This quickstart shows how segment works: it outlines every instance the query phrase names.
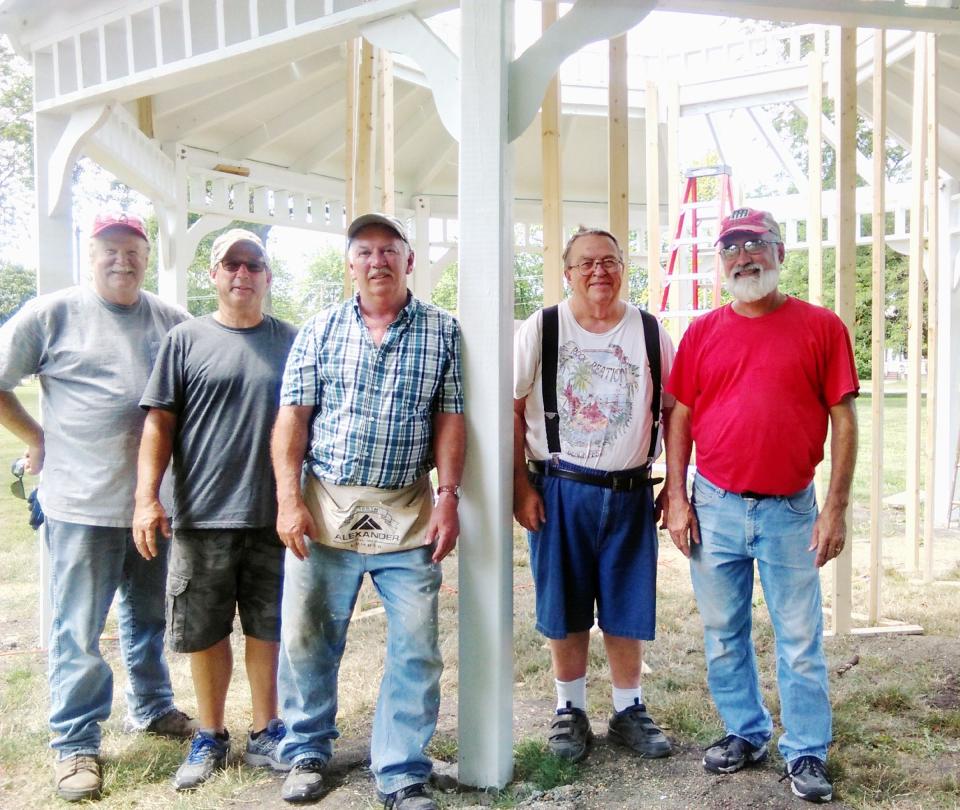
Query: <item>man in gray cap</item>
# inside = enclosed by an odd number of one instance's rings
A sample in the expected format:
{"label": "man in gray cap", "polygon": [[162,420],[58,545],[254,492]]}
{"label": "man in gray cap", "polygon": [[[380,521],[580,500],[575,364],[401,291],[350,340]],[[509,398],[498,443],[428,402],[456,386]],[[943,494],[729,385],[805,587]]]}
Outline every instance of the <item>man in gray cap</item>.
{"label": "man in gray cap", "polygon": [[[450,315],[411,296],[406,283],[415,259],[402,224],[390,216],[370,214],[359,217],[348,228],[348,264],[359,293],[354,298],[321,312],[301,329],[288,359],[272,448],[279,497],[278,531],[287,548],[279,679],[283,715],[289,728],[280,749],[293,766],[284,783],[281,797],[290,802],[311,801],[323,793],[322,776],[336,737],[337,675],[350,619],[364,573],[368,573],[381,596],[387,616],[387,653],[371,741],[371,764],[381,801],[395,810],[430,810],[436,806],[423,789],[433,766],[425,751],[437,723],[441,669],[437,619],[441,561],[454,547],[459,533],[458,504],[465,443],[459,326]],[[439,485],[434,498],[428,473],[436,466]],[[301,471],[306,457],[305,485],[301,486]]]}
{"label": "man in gray cap", "polygon": [[[127,671],[127,728],[178,737],[190,736],[194,728],[189,718],[174,707],[169,674],[163,655],[164,616],[162,591],[166,572],[167,543],[154,539],[158,558],[146,562],[135,551],[131,529],[136,451],[145,417],[137,405],[165,332],[190,316],[141,289],[149,257],[149,243],[142,219],[129,214],[104,212],[96,217],[89,242],[90,286],[72,287],[33,299],[0,329],[0,423],[27,444],[28,473],[43,473],[38,496],[47,520],[45,538],[50,558],[53,619],[49,641],[50,727],[55,736],[50,746],[56,751],[55,788],[59,797],[72,802],[99,797],[102,784],[99,756],[102,724],[110,715],[114,678],[98,644],[115,594],[119,594],[118,610],[121,652]],[[13,391],[24,376],[38,374],[42,392],[42,426],[27,413]]]}
{"label": "man in gray cap", "polygon": [[276,681],[284,546],[276,536],[276,492],[269,456],[270,431],[276,416],[283,365],[297,330],[293,326],[264,313],[263,304],[272,279],[262,241],[253,232],[233,228],[216,239],[212,247],[210,275],[217,292],[217,311],[182,324],[168,333],[140,403],[148,412],[140,449],[133,532],[138,550],[148,560],[157,553],[156,536],[171,536],[171,524],[158,496],[161,479],[172,457],[174,476],[173,538],[167,587],[169,647],[190,654],[200,724],[189,753],[175,775],[174,786],[179,790],[194,789],[225,765],[231,742],[223,719],[233,663],[230,636],[238,608],[245,641],[245,660],[252,701],[252,731],[248,734],[244,759],[249,764],[287,770],[276,754],[285,729],[278,718]]}

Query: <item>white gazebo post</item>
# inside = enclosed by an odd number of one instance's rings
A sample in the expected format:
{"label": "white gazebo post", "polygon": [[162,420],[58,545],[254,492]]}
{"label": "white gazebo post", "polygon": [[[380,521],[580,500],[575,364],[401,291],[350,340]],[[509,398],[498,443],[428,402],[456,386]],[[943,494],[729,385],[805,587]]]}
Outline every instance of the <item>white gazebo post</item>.
{"label": "white gazebo post", "polygon": [[464,0],[461,6],[461,123],[459,199],[459,300],[464,342],[464,382],[467,395],[468,450],[461,518],[468,530],[459,546],[460,683],[459,688],[459,778],[462,783],[483,787],[504,786],[512,777],[512,693],[513,671],[512,630],[512,442],[513,226],[511,213],[512,175],[507,138],[508,67],[512,53],[512,4],[506,0]]}
{"label": "white gazebo post", "polygon": [[[52,159],[58,147],[63,148],[62,142],[70,117],[48,113],[37,113],[35,117],[34,136],[34,151],[36,171],[37,257],[37,294],[49,293],[73,285],[75,263],[71,197],[69,191],[69,180],[74,164],[65,165],[66,177],[51,177],[49,168],[57,163]],[[45,538],[46,526],[42,525],[38,531],[38,556],[40,581],[38,642],[40,647],[46,649],[52,620],[52,608],[49,597],[50,561]],[[63,186],[66,182],[66,194]]]}

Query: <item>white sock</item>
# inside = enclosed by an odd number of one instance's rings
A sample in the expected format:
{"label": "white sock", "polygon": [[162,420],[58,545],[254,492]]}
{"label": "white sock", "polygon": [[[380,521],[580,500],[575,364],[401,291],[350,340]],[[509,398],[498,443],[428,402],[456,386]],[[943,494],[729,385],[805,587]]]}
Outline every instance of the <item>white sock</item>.
{"label": "white sock", "polygon": [[614,686],[612,689],[613,695],[614,712],[620,712],[638,703],[642,703],[642,690],[640,686],[633,688],[619,688]]}
{"label": "white sock", "polygon": [[583,710],[586,708],[586,681],[585,676],[571,681],[565,681],[555,680],[557,695],[557,709],[570,708],[577,708]]}

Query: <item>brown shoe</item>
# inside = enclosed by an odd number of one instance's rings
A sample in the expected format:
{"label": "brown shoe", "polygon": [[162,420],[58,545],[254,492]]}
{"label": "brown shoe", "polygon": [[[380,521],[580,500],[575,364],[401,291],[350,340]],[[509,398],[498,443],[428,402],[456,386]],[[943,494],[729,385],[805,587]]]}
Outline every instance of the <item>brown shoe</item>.
{"label": "brown shoe", "polygon": [[96,756],[88,754],[76,754],[55,762],[55,784],[57,795],[67,801],[80,801],[100,798],[102,780],[99,762]]}
{"label": "brown shoe", "polygon": [[155,719],[142,731],[159,736],[176,739],[190,739],[198,729],[198,723],[179,709],[174,708]]}

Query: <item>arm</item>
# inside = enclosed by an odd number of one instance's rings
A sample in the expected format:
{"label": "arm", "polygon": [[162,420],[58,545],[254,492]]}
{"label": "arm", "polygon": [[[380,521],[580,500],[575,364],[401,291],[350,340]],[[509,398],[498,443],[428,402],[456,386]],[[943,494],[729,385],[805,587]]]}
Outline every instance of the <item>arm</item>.
{"label": "arm", "polygon": [[527,530],[537,532],[545,521],[545,511],[541,496],[529,481],[524,449],[526,432],[525,411],[526,398],[514,399],[514,435],[513,498],[514,518]]}
{"label": "arm", "polygon": [[667,476],[664,488],[667,494],[666,515],[666,526],[676,547],[687,557],[691,556],[690,543],[700,543],[699,527],[695,513],[689,501],[686,486],[686,478],[692,447],[692,435],[691,430],[692,410],[678,401],[674,407],[670,418],[667,445]]}
{"label": "arm", "polygon": [[301,488],[301,473],[309,436],[309,424],[313,406],[287,405],[279,408],[271,442],[271,453],[277,486],[278,512],[276,528],[280,538],[299,560],[303,560],[310,553],[305,538],[316,537],[318,533],[312,516],[303,500]]}
{"label": "arm", "polygon": [[41,426],[25,409],[13,391],[0,391],[0,424],[7,429],[27,445],[25,456],[28,462],[26,469],[28,473],[35,475],[40,473],[43,467],[45,450],[44,443],[44,433]]}
{"label": "arm", "polygon": [[[433,417],[433,450],[440,485],[458,486],[462,479],[464,463],[466,438],[465,416],[461,413],[436,412]],[[453,493],[445,492],[439,495],[432,511],[427,531],[427,540],[437,543],[431,560],[437,564],[452,551],[459,535],[458,499]]]}
{"label": "arm", "polygon": [[857,452],[857,423],[853,394],[848,394],[837,404],[831,407],[829,413],[831,428],[831,477],[824,505],[814,525],[809,550],[816,550],[816,566],[821,567],[840,553],[844,546],[846,534],[846,515]]}
{"label": "arm", "polygon": [[146,418],[139,448],[133,522],[133,538],[138,551],[148,561],[158,555],[156,536],[158,529],[166,539],[172,535],[169,520],[159,499],[159,492],[163,475],[170,461],[178,416],[173,412],[158,408],[150,408]]}

